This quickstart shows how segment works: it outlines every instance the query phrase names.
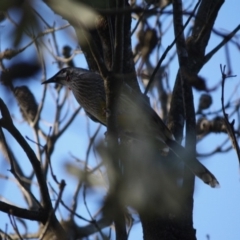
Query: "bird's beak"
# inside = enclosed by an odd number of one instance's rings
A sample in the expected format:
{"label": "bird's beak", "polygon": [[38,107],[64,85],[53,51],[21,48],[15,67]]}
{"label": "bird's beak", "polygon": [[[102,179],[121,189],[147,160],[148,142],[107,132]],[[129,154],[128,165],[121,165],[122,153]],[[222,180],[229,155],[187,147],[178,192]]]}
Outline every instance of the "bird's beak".
{"label": "bird's beak", "polygon": [[42,82],[41,84],[56,83],[62,83],[60,82],[66,78],[67,77],[62,75],[58,73],[54,75],[54,76],[47,80]]}
{"label": "bird's beak", "polygon": [[42,82],[41,84],[55,83],[56,82],[56,78],[54,75],[53,77],[47,80]]}

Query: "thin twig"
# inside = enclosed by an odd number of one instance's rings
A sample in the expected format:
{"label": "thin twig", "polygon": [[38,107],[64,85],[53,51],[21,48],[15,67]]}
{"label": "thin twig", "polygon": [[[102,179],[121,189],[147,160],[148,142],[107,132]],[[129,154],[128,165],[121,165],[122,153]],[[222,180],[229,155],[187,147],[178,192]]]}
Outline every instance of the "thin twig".
{"label": "thin twig", "polygon": [[188,24],[194,15],[198,7],[201,2],[201,0],[199,0],[196,5],[194,9],[191,13],[185,24],[183,26],[180,32],[179,31],[172,43],[168,46],[159,60],[151,76],[147,86],[144,92],[144,95],[147,95],[148,92],[152,83],[154,80],[156,74],[161,65],[168,53],[174,45],[175,44],[177,40],[183,33],[185,29],[188,25]]}
{"label": "thin twig", "polygon": [[235,120],[234,120],[231,122],[229,122],[229,118],[227,113],[225,112],[224,103],[224,90],[225,82],[226,78],[237,77],[235,76],[228,76],[225,74],[225,70],[226,66],[224,65],[225,66],[220,65],[221,72],[222,76],[222,92],[221,99],[222,109],[225,121],[226,127],[229,137],[230,138],[232,142],[233,148],[235,148],[238,158],[239,163],[240,161],[240,150],[235,134],[234,130],[234,126]]}
{"label": "thin twig", "polygon": [[91,222],[94,224],[97,229],[98,229],[99,233],[104,240],[104,234],[103,234],[101,229],[98,225],[97,222],[93,217],[88,207],[88,205],[86,199],[86,184],[84,184],[83,189],[83,196],[84,204],[89,215],[92,220]]}
{"label": "thin twig", "polygon": [[40,240],[44,238],[44,237],[47,232],[49,226],[52,220],[53,215],[55,215],[55,213],[58,207],[60,202],[61,202],[63,191],[66,185],[65,181],[63,180],[62,180],[59,186],[60,189],[57,200],[54,207],[50,213],[47,221],[45,224],[41,234],[39,237]]}
{"label": "thin twig", "polygon": [[8,215],[13,228],[17,234],[19,238],[19,239],[23,240],[23,238],[21,236],[16,223],[14,216],[9,213]]}
{"label": "thin twig", "polygon": [[45,178],[42,172],[42,170],[41,165],[34,152],[29,145],[25,139],[14,125],[11,118],[10,114],[5,104],[1,98],[0,100],[0,109],[2,114],[2,118],[0,120],[0,125],[6,129],[16,140],[25,152],[33,168],[36,175],[36,177],[38,181],[41,194],[43,201],[44,208],[48,211],[52,209],[51,199],[50,198]]}
{"label": "thin twig", "polygon": [[206,55],[203,60],[204,64],[208,62],[214,55],[214,54],[218,52],[217,51],[233,38],[235,35],[240,29],[240,25],[238,25],[233,31],[226,35],[222,36],[223,38],[223,40],[212,50],[207,54]]}

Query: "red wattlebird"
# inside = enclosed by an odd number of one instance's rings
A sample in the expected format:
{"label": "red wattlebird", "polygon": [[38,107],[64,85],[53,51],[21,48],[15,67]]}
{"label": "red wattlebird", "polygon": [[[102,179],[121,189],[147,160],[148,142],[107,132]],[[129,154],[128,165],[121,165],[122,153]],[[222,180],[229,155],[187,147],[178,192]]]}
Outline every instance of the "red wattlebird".
{"label": "red wattlebird", "polygon": [[[182,160],[187,167],[198,177],[204,182],[212,187],[215,187],[219,185],[218,181],[212,173],[195,158],[193,159],[188,159],[188,153],[184,147],[183,147],[175,141],[173,135],[161,119],[140,94],[137,94],[131,87],[124,83],[120,94],[117,115],[117,123],[120,130],[131,136],[131,132],[135,136],[151,136],[158,144],[160,149],[164,149],[169,148],[178,158]],[[107,124],[106,113],[106,98],[103,80],[100,74],[81,68],[68,67],[61,70],[58,73],[48,80],[43,82],[43,84],[50,83],[57,83],[69,87],[72,91],[77,101],[85,110],[90,117],[92,119],[105,125]]]}

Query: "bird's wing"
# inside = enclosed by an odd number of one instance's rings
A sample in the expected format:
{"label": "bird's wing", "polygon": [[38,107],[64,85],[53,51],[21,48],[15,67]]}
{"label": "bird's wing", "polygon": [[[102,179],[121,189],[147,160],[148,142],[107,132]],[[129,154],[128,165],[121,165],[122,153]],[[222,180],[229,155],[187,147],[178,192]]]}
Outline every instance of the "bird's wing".
{"label": "bird's wing", "polygon": [[99,120],[99,119],[95,117],[90,113],[85,110],[86,114],[92,121],[103,124],[105,126],[106,126],[105,123],[104,123],[100,121]]}
{"label": "bird's wing", "polygon": [[196,159],[189,159],[189,157],[187,155],[188,153],[184,147],[183,147],[175,141],[173,140],[168,139],[166,142],[167,146],[171,149],[178,158],[180,158],[191,171],[204,182],[212,187],[218,187],[219,185],[219,183],[215,176],[202,164]]}
{"label": "bird's wing", "polygon": [[[129,107],[131,112],[132,111],[134,116],[140,116],[143,123],[137,123],[135,119],[133,119],[133,124],[135,124],[139,129],[151,134],[159,141],[161,149],[165,146],[165,145],[169,147],[176,156],[183,161],[186,166],[198,177],[204,182],[212,187],[216,187],[220,185],[219,184],[215,176],[203,165],[195,158],[193,159],[189,159],[189,155],[185,148],[183,147],[174,140],[174,136],[168,128],[154,110],[153,110],[142,96],[134,91],[132,88],[127,85],[123,86],[123,94],[120,100],[122,99],[124,105]],[[124,107],[121,108],[124,109]]]}

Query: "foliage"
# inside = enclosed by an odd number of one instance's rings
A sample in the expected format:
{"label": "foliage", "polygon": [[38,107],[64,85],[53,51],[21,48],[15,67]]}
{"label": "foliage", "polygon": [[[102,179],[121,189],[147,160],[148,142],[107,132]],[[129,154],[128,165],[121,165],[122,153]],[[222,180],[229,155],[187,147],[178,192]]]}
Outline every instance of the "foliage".
{"label": "foliage", "polygon": [[[8,239],[80,239],[92,236],[98,239],[127,239],[134,225],[141,221],[144,239],[196,239],[196,231],[193,226],[193,209],[194,175],[169,151],[160,152],[152,136],[120,136],[115,116],[117,107],[117,98],[124,80],[137,95],[143,90],[143,97],[148,101],[147,94],[149,95],[154,109],[162,118],[180,144],[184,138],[189,159],[196,156],[196,145],[198,141],[205,141],[210,134],[223,133],[226,140],[205,157],[231,150],[233,145],[239,157],[238,139],[239,133],[239,121],[231,122],[229,118],[237,115],[240,99],[224,99],[224,83],[232,76],[231,67],[232,57],[227,46],[239,47],[237,35],[240,25],[226,33],[213,28],[223,1],[219,0],[186,1],[182,7],[181,1],[62,1],[47,0],[42,2],[32,1],[1,1],[0,6],[0,22],[8,31],[4,33],[4,45],[0,53],[2,93],[0,104],[1,117],[0,122],[0,142],[3,164],[10,169],[10,175],[6,171],[6,167],[1,168],[1,178],[13,186],[17,193],[16,199],[7,195],[1,198],[0,211],[6,213],[9,219],[10,230],[1,228],[1,238]],[[107,101],[107,131],[95,123],[88,121],[81,107],[76,102],[68,89],[58,85],[53,86],[39,85],[49,76],[53,75],[60,69],[67,66],[88,68],[100,73],[104,81]],[[222,65],[219,74],[222,78],[213,88],[209,77],[204,78],[199,75],[200,71],[223,46],[225,49],[228,73]],[[222,90],[221,106],[215,112],[211,109],[215,92]],[[208,53],[206,49],[210,38],[214,33],[220,40]],[[198,108],[194,109],[194,94],[199,97]],[[36,222],[38,226],[32,226],[29,220]],[[24,123],[19,124],[20,112]],[[170,73],[176,74],[174,82]]]}

